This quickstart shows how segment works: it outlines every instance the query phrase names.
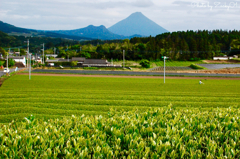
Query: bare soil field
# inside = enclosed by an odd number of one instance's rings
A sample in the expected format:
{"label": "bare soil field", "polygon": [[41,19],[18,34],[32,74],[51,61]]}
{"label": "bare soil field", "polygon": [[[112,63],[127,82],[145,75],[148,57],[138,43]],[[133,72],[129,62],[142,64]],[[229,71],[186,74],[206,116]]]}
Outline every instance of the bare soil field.
{"label": "bare soil field", "polygon": [[232,63],[237,64],[239,63],[240,65],[240,61],[238,60],[203,60],[203,62],[210,64],[234,64]]}
{"label": "bare soil field", "polygon": [[[199,70],[195,71],[197,70],[182,71],[180,72],[182,73],[202,73],[217,74],[240,74],[240,68],[227,68],[223,69],[211,70]],[[179,72],[181,71],[177,71]]]}

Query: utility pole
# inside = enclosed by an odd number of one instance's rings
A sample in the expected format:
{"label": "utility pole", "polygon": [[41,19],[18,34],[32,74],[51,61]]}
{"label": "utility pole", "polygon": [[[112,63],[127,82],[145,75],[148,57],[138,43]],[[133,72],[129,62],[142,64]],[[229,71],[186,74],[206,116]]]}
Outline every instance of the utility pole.
{"label": "utility pole", "polygon": [[[10,49],[9,47],[9,51],[7,55],[7,71],[8,71],[8,54],[10,54]],[[8,72],[7,72],[7,73],[8,73]]]}
{"label": "utility pole", "polygon": [[26,64],[28,69],[28,64],[29,60],[28,62],[29,50],[29,39],[26,41],[23,42],[27,42],[27,63]]}
{"label": "utility pole", "polygon": [[29,63],[28,68],[29,66],[29,81],[31,78],[31,56],[29,52],[29,38],[27,41],[28,52],[27,50],[27,55],[29,58]]}
{"label": "utility pole", "polygon": [[30,58],[30,62],[29,71],[29,81],[31,78],[31,54],[29,54]]}
{"label": "utility pole", "polygon": [[165,82],[165,62],[166,56],[162,57],[164,58],[164,84]]}
{"label": "utility pole", "polygon": [[29,39],[25,42],[27,42],[27,69],[29,67],[28,62],[29,64]]}
{"label": "utility pole", "polygon": [[27,53],[27,58],[29,55],[29,40],[28,38],[27,43],[28,50]]}
{"label": "utility pole", "polygon": [[125,66],[125,50],[123,50],[123,69]]}
{"label": "utility pole", "polygon": [[43,52],[43,62],[42,62],[44,65],[44,43],[42,44],[43,46],[43,50],[42,48]]}

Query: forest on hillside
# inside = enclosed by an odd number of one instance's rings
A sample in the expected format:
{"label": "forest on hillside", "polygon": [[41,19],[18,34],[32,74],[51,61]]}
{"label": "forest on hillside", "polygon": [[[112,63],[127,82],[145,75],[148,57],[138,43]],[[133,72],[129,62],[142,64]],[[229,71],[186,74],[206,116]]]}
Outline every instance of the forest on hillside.
{"label": "forest on hillside", "polygon": [[[138,37],[122,40],[102,40],[80,41],[58,38],[36,37],[12,36],[7,35],[6,33],[0,32],[0,47],[5,49],[9,47],[15,49],[19,48],[26,49],[27,45],[24,41],[30,40],[30,52],[35,53],[41,53],[42,46],[41,44],[45,43],[45,53],[52,54],[55,52],[60,57],[70,58],[74,56],[101,59],[101,58],[119,60],[123,58],[123,49],[124,51],[126,60],[139,60],[143,59],[154,60],[158,60],[162,58],[162,56],[166,56],[173,60],[189,60],[212,59],[213,56],[234,55],[240,54],[240,32],[236,30],[232,30],[228,31],[224,30],[215,30],[211,31],[205,30],[199,30],[197,31],[183,31],[161,34],[154,37]],[[4,49],[0,49],[1,53],[2,53]]]}

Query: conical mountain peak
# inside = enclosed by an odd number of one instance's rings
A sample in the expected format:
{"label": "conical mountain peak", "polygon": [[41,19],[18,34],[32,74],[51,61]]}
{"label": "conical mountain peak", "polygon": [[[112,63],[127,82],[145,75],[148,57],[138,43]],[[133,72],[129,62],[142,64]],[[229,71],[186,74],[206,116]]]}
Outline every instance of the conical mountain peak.
{"label": "conical mountain peak", "polygon": [[112,32],[116,34],[127,36],[132,36],[130,35],[138,34],[144,36],[155,36],[159,34],[161,34],[168,31],[149,19],[144,15],[140,12],[134,12],[136,13],[132,13],[130,16],[123,20],[117,23],[109,28],[108,29]]}

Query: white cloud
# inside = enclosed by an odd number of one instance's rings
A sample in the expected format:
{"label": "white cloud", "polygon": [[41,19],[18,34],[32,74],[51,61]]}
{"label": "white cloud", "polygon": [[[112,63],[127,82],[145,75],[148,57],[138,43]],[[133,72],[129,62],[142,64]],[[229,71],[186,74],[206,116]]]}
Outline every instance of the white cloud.
{"label": "white cloud", "polygon": [[[182,30],[213,29],[221,28],[226,29],[239,29],[240,25],[237,21],[240,17],[240,2],[236,0],[189,0],[109,0],[67,0],[69,1],[63,0],[20,0],[1,0],[0,11],[0,20],[16,26],[28,28],[47,30],[56,30],[60,29],[64,30],[82,28],[91,24],[96,26],[103,25],[109,27],[133,13],[138,11],[143,13],[147,17],[168,30],[173,31]],[[202,5],[202,3],[210,4],[208,6]]]}

